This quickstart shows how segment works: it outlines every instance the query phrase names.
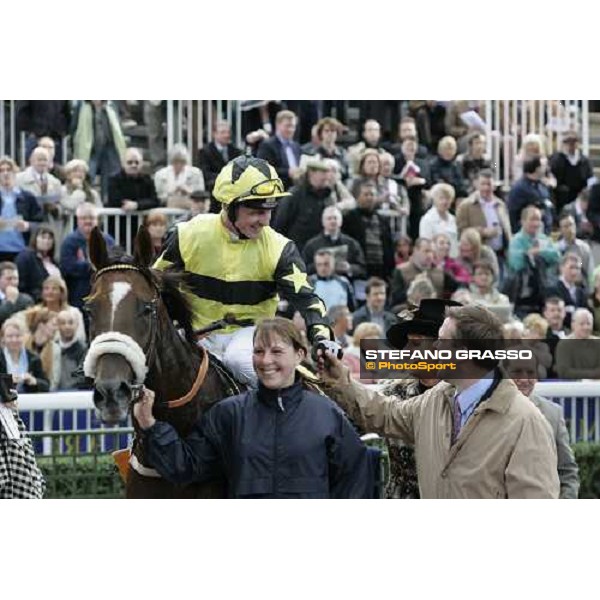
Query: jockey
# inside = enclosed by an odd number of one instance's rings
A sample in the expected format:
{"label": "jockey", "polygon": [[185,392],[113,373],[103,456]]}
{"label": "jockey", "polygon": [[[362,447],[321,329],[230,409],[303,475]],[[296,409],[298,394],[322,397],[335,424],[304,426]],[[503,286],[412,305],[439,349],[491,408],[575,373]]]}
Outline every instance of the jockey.
{"label": "jockey", "polygon": [[[165,269],[172,266],[189,274],[189,299],[194,314],[193,325],[196,329],[202,328],[231,314],[238,320],[256,321],[275,316],[280,295],[302,314],[307,326],[308,338],[314,346],[327,341],[330,348],[335,344],[332,332],[325,318],[326,308],[309,283],[304,263],[294,242],[273,230],[269,225],[272,211],[280,198],[288,195],[274,168],[262,159],[240,156],[223,167],[215,182],[213,195],[222,205],[221,214],[201,214],[189,221],[177,224],[155,265],[156,269]],[[252,363],[254,325],[243,327],[230,325],[202,341],[206,348],[218,356],[240,381],[255,386],[256,378]]]}

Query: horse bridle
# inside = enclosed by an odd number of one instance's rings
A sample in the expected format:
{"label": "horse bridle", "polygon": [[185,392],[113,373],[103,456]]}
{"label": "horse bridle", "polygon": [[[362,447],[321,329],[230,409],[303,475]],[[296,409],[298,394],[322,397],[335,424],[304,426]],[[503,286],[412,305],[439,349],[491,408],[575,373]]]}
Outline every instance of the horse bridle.
{"label": "horse bridle", "polygon": [[102,268],[95,273],[94,282],[98,280],[100,276],[108,272],[129,271],[134,271],[142,275],[152,286],[154,290],[154,297],[149,301],[143,303],[145,308],[150,314],[150,336],[147,347],[142,349],[146,359],[146,363],[149,365],[153,363],[156,357],[156,336],[158,329],[158,303],[160,296],[160,289],[157,283],[141,269],[135,266],[122,263]]}
{"label": "horse bridle", "polygon": [[[134,271],[139,273],[151,284],[154,289],[155,294],[151,301],[144,303],[145,308],[149,310],[151,318],[150,335],[150,339],[147,348],[142,349],[146,359],[146,364],[149,365],[154,362],[156,353],[156,336],[158,329],[158,302],[161,296],[161,292],[160,288],[154,279],[148,274],[141,269],[133,265],[121,263],[102,268],[95,273],[94,282],[96,282],[100,276],[108,272],[123,271]],[[201,386],[206,376],[209,362],[206,350],[200,345],[200,350],[202,355],[197,375],[191,388],[188,393],[181,397],[176,399],[166,401],[167,408],[178,408],[190,402],[196,394]],[[135,386],[136,390],[140,386]]]}

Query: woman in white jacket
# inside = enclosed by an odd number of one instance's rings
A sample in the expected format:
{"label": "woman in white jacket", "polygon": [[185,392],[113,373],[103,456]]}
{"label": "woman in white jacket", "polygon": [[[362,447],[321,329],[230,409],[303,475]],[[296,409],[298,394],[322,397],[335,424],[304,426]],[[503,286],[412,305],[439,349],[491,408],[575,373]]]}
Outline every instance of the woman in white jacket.
{"label": "woman in white jacket", "polygon": [[83,202],[88,202],[93,204],[100,208],[103,207],[99,194],[88,182],[87,177],[89,171],[87,163],[83,160],[79,159],[73,159],[65,165],[64,170],[66,181],[62,188],[62,192],[60,200],[60,204],[63,214],[68,215],[74,215],[79,204]]}
{"label": "woman in white jacket", "polygon": [[155,188],[162,205],[171,208],[180,208],[189,210],[191,203],[190,197],[193,192],[204,191],[205,187],[203,175],[199,168],[189,165],[189,158],[187,147],[182,144],[175,144],[169,152],[169,165],[157,171],[154,177]]}

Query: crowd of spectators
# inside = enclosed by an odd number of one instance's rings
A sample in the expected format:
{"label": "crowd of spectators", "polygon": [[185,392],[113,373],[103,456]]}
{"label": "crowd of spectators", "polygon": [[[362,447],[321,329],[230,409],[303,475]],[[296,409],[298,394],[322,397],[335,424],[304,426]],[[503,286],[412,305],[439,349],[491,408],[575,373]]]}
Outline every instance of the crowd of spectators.
{"label": "crowd of spectators", "polygon": [[[87,324],[81,310],[90,288],[91,267],[87,257],[87,241],[103,206],[130,214],[130,233],[140,224],[148,227],[157,256],[170,223],[160,208],[181,208],[183,220],[218,209],[210,194],[218,172],[228,161],[245,152],[270,161],[291,193],[275,211],[271,225],[296,243],[306,263],[311,283],[325,302],[337,339],[355,356],[362,325],[373,325],[366,335],[382,335],[401,313],[429,297],[485,304],[501,318],[512,337],[534,335],[521,319],[538,314],[552,353],[548,376],[572,373],[580,355],[558,350],[562,339],[600,336],[600,270],[595,266],[600,254],[600,185],[595,182],[589,159],[581,153],[577,131],[563,132],[561,149],[547,157],[544,137],[537,132],[526,136],[512,163],[512,184],[508,189],[495,180],[482,127],[461,121],[461,113],[479,109],[466,102],[410,101],[405,111],[389,103],[363,105],[358,140],[350,141],[349,128],[330,112],[337,109],[334,102],[316,103],[311,111],[291,101],[272,106],[258,102],[256,128],[244,127],[244,148],[233,144],[231,124],[220,119],[213,124],[212,140],[191,157],[185,145],[162,148],[155,124],[161,124],[161,102],[146,101],[143,113],[148,129],[149,153],[128,145],[126,103],[115,101],[19,101],[17,129],[25,132],[27,164],[19,165],[10,157],[0,157],[0,319],[6,367],[21,378],[28,389],[62,389],[77,384],[69,372],[85,351]],[[124,218],[107,226],[104,235],[109,246],[127,237]],[[70,161],[63,161],[64,138],[70,134]],[[569,364],[559,364],[568,354]]]}
{"label": "crowd of spectators", "polygon": [[[298,137],[299,118],[287,109],[276,114],[269,138],[265,129],[249,134],[251,139],[266,138],[246,149],[271,162],[290,185],[291,197],[282,201],[274,219],[274,227],[297,242],[303,253],[315,286],[324,299],[338,340],[349,349],[349,363],[353,363],[358,343],[353,334],[363,335],[362,324],[372,324],[384,332],[406,310],[416,306],[425,298],[454,299],[466,304],[483,303],[503,321],[508,337],[547,338],[548,354],[544,376],[557,377],[566,370],[559,364],[566,352],[557,353],[559,339],[600,335],[600,270],[595,266],[600,257],[600,186],[595,180],[590,162],[580,151],[577,131],[563,131],[560,150],[547,154],[545,136],[537,132],[525,135],[510,164],[511,186],[498,182],[486,149],[486,133],[476,119],[463,122],[461,114],[479,109],[466,102],[409,102],[406,114],[399,110],[394,128],[377,120],[375,113],[363,114],[359,140],[345,145],[340,138],[349,128],[329,115],[310,123],[311,140]],[[578,310],[578,321],[591,324],[572,331],[572,319]],[[569,360],[580,360],[570,352]]]}

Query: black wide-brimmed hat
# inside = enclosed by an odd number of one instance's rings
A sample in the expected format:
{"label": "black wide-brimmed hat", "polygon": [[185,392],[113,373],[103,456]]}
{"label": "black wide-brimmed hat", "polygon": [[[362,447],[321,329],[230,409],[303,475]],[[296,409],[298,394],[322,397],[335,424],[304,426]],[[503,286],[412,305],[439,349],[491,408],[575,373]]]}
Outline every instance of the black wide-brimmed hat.
{"label": "black wide-brimmed hat", "polygon": [[458,306],[462,306],[462,304],[451,300],[433,299],[423,299],[416,309],[404,311],[399,314],[401,321],[388,329],[385,335],[390,345],[400,350],[406,346],[408,339],[408,334],[417,334],[436,339],[438,336],[438,332],[445,319],[445,311],[447,307]]}

